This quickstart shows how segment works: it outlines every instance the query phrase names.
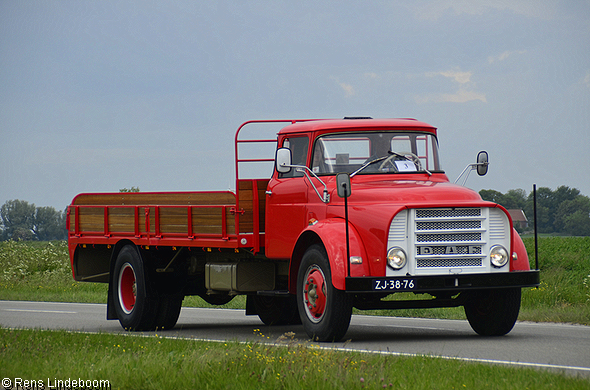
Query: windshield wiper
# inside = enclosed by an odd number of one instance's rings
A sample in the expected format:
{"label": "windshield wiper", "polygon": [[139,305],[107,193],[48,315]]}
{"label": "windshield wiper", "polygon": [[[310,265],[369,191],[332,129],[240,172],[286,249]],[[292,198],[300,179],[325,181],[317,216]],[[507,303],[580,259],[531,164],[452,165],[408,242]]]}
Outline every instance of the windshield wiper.
{"label": "windshield wiper", "polygon": [[[351,174],[350,177],[354,176],[365,169],[369,166],[377,162],[379,162],[391,157],[393,155],[402,159],[403,160],[408,160],[413,162],[413,160],[399,153],[394,152],[392,151],[388,151],[389,155],[383,156],[367,162],[362,166]],[[430,176],[433,174],[428,170],[424,168],[420,164],[420,168],[422,168],[421,170],[424,171]]]}
{"label": "windshield wiper", "polygon": [[[362,166],[358,169],[352,173],[350,175],[351,178],[369,166],[377,162],[383,161],[384,160],[390,157],[391,156],[383,156],[367,162]],[[395,154],[394,152],[390,152],[388,153]]]}

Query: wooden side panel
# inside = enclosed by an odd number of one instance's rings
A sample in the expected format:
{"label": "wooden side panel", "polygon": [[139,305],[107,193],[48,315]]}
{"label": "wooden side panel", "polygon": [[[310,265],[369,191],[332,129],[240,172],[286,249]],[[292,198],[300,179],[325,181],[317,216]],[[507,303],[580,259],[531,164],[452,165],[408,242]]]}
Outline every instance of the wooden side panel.
{"label": "wooden side panel", "polygon": [[211,234],[220,235],[224,233],[224,217],[225,219],[225,234],[235,234],[235,223],[234,225],[235,218],[229,207],[223,208],[217,207],[213,208],[207,207],[194,207],[192,210],[192,225],[194,235],[204,234],[207,235]]}
{"label": "wooden side panel", "polygon": [[162,236],[185,236],[212,235],[225,236],[236,233],[235,222],[235,216],[232,212],[236,207],[236,195],[231,192],[194,192],[172,193],[139,193],[80,194],[75,198],[70,209],[70,230],[71,234],[100,233],[111,235]]}
{"label": "wooden side panel", "polygon": [[265,193],[269,180],[267,179],[262,179],[258,180],[241,180],[238,182],[239,202],[239,208],[244,210],[244,213],[240,217],[239,229],[241,233],[253,232],[254,221],[253,208],[254,197],[253,186],[253,182],[256,181],[257,185],[257,191],[259,211],[258,213],[259,223],[259,231],[264,233],[265,221],[265,207],[266,197]]}
{"label": "wooden side panel", "polygon": [[108,229],[110,233],[116,232],[125,233],[135,233],[135,207],[128,207],[122,208],[116,207],[118,208],[108,208],[108,223],[109,221]]}
{"label": "wooden side panel", "polygon": [[178,234],[188,234],[188,208],[178,208],[161,207],[159,210],[159,229],[161,234],[171,233]]}
{"label": "wooden side panel", "polygon": [[72,202],[73,205],[125,205],[129,206],[142,205],[235,205],[235,194],[231,192],[223,192],[163,192],[111,193],[85,194],[78,195]]}
{"label": "wooden side panel", "polygon": [[79,231],[98,232],[104,231],[104,208],[80,208],[78,217],[79,223]]}

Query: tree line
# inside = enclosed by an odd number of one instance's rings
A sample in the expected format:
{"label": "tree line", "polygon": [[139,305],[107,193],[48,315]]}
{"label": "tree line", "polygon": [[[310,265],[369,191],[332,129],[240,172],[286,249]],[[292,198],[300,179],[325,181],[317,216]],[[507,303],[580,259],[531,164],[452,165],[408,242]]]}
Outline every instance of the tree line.
{"label": "tree line", "polygon": [[[5,202],[0,209],[0,241],[13,240],[21,240],[28,241],[35,240],[40,241],[63,240],[67,239],[66,218],[67,220],[67,207],[63,212],[55,209],[54,207],[38,207],[25,201],[16,199]],[[138,187],[120,189],[119,192],[141,192]]]}
{"label": "tree line", "polygon": [[[590,236],[590,198],[581,194],[579,190],[565,186],[560,186],[555,190],[545,187],[537,188],[537,225],[539,233],[554,233],[578,236]],[[534,219],[533,204],[533,192],[527,194],[523,189],[513,189],[504,194],[494,190],[482,190],[478,192],[484,200],[492,201],[501,205],[507,209],[519,209],[523,210],[529,222],[529,229],[532,229]]]}
{"label": "tree line", "polygon": [[63,240],[67,238],[66,222],[66,211],[59,211],[52,207],[38,207],[26,201],[18,200],[9,200],[3,204],[0,210],[0,240],[36,240],[40,241],[59,240]]}

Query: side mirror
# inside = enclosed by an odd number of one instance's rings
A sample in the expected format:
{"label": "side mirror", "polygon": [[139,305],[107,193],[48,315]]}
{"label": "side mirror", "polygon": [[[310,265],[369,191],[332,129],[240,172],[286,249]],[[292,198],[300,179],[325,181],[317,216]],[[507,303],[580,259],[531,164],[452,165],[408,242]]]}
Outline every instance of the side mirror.
{"label": "side mirror", "polygon": [[488,153],[485,151],[481,151],[478,153],[477,160],[477,171],[478,175],[483,176],[487,174],[488,170],[489,161],[488,160]]}
{"label": "side mirror", "polygon": [[280,148],[276,150],[276,155],[275,162],[276,170],[280,173],[289,173],[291,170],[291,160],[292,162],[291,150],[287,148]]}
{"label": "side mirror", "polygon": [[350,175],[347,173],[338,173],[336,176],[337,189],[337,193],[339,197],[344,198],[348,198],[351,194],[351,184]]}

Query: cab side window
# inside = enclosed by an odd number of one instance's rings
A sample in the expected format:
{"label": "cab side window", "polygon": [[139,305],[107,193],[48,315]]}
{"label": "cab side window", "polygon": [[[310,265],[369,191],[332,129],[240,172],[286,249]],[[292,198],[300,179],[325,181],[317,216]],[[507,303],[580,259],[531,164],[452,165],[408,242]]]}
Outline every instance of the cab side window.
{"label": "cab side window", "polygon": [[[292,160],[292,165],[296,165],[307,166],[307,160],[309,143],[309,139],[306,135],[302,137],[293,137],[285,139],[282,146],[291,150]],[[296,168],[292,168],[290,172],[278,174],[282,178],[295,177],[300,177],[304,176],[304,172],[298,172]]]}

